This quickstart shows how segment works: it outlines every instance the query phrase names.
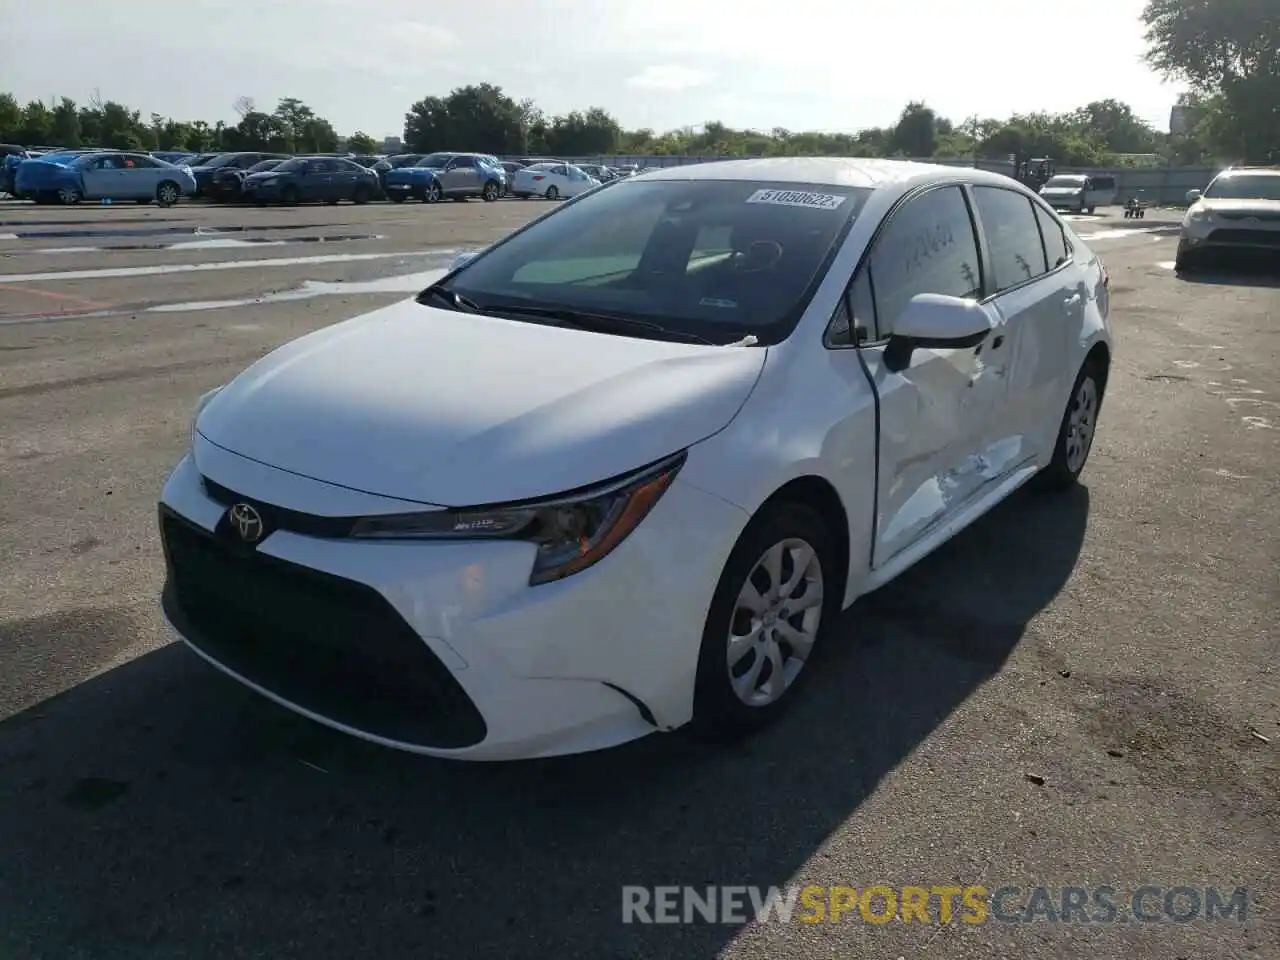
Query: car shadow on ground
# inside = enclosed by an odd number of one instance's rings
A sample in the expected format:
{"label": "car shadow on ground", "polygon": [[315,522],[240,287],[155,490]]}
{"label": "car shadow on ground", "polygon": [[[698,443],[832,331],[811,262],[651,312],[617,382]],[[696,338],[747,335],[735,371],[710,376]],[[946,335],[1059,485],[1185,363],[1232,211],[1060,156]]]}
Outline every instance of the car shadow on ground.
{"label": "car shadow on ground", "polygon": [[450,764],[380,749],[299,719],[226,680],[177,644],[137,659],[0,724],[0,823],[4,825],[0,878],[0,956],[370,957],[451,956],[557,957],[713,956],[740,931],[733,925],[636,926],[621,923],[622,885],[785,885],[890,772],[1002,666],[1034,616],[1057,596],[1076,564],[1089,515],[1089,491],[1080,486],[1063,494],[1022,491],[955,540],[847,614],[814,677],[803,701],[781,723],[748,742],[722,749],[696,745],[677,734],[587,756],[513,764]]}

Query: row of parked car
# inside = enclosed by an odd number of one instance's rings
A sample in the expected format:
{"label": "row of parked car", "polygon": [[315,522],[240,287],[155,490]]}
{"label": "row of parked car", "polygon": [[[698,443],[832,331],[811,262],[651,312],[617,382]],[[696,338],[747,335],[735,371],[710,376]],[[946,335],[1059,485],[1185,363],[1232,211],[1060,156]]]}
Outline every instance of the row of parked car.
{"label": "row of parked car", "polygon": [[558,159],[533,157],[503,161],[493,155],[469,152],[441,152],[387,156],[343,155],[296,156],[257,151],[198,154],[167,152],[144,153],[112,150],[34,150],[0,144],[4,162],[0,191],[40,203],[74,204],[84,200],[128,200],[169,205],[186,196],[225,202],[283,203],[351,201],[358,204],[383,198],[399,203],[411,200],[432,203],[448,199],[465,200],[476,196],[490,202],[505,196],[554,199],[572,197],[604,182],[635,174],[635,168],[615,168],[602,165],[575,165]]}

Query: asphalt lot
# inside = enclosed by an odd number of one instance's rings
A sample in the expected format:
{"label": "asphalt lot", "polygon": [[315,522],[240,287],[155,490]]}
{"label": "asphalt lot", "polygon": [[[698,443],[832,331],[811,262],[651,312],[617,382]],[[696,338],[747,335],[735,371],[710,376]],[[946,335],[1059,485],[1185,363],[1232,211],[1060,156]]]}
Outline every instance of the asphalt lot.
{"label": "asphalt lot", "polygon": [[[194,400],[279,343],[413,293],[458,250],[500,237],[549,205],[504,203],[270,209],[98,207],[64,209],[0,203],[0,950],[2,958],[443,957],[1038,958],[1280,958],[1280,615],[1280,326],[1280,284],[1263,276],[1175,278],[1169,214],[1131,223],[1114,211],[1076,223],[1111,267],[1118,348],[1100,431],[1081,490],[1061,497],[1024,492],[848,615],[840,644],[787,721],[746,745],[715,751],[665,736],[593,756],[508,765],[458,765],[397,754],[327,732],[236,687],[168,637],[156,607],[163,572],[154,514],[158,488],[186,445]],[[1141,885],[1250,888],[1246,920],[1110,924],[896,923],[622,925],[623,884],[1115,886],[1120,901]]]}

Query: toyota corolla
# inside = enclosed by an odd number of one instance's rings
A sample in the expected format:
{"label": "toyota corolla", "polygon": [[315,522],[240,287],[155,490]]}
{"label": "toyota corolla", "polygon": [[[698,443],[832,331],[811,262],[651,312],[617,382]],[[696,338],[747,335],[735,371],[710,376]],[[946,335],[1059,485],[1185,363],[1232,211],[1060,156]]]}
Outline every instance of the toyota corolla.
{"label": "toyota corolla", "polygon": [[976,170],[890,161],[781,158],[674,167],[619,181],[562,205],[448,272],[413,299],[313,333],[270,354],[198,403],[189,450],[165,484],[158,513],[168,569],[162,604],[170,623],[200,656],[263,695],[329,726],[390,746],[438,756],[494,760],[581,752],[684,726],[714,738],[739,736],[773,720],[803,693],[815,649],[841,640],[836,619],[857,597],[888,582],[1030,480],[1050,488],[1074,483],[1087,462],[1110,370],[1108,274],[1096,256],[1044,202],[1012,179]]}

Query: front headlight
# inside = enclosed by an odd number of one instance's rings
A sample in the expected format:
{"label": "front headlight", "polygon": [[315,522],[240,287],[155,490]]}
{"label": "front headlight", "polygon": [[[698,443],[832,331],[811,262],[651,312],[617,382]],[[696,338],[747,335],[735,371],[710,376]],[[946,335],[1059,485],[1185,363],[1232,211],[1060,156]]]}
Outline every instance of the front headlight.
{"label": "front headlight", "polygon": [[1188,210],[1186,217],[1186,222],[1198,222],[1208,220],[1210,216],[1210,212],[1204,208],[1196,206]]}
{"label": "front headlight", "polygon": [[363,539],[489,540],[519,540],[534,543],[538,548],[529,582],[531,586],[561,579],[590,567],[612,552],[640,523],[674,481],[687,456],[683,452],[627,476],[575,493],[524,503],[364,518],[355,523],[351,536]]}

